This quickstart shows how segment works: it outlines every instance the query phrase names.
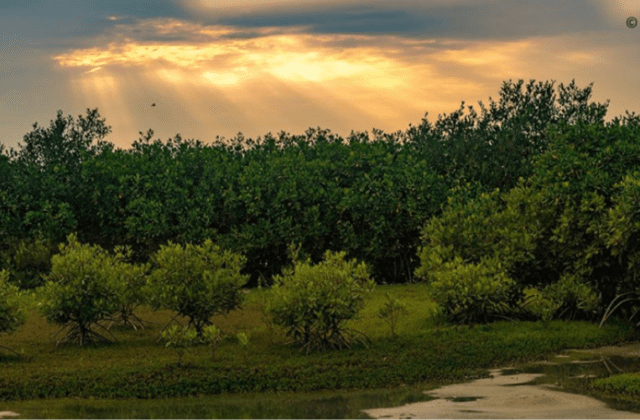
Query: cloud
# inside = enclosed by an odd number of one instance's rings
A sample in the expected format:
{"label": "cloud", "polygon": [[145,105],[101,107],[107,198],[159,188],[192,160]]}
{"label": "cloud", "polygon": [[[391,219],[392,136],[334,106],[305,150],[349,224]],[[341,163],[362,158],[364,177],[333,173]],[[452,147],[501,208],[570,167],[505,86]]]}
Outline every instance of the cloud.
{"label": "cloud", "polygon": [[428,2],[411,0],[389,2],[372,0],[323,1],[285,1],[281,0],[245,1],[219,1],[191,0],[185,3],[190,10],[196,10],[199,15],[210,22],[247,28],[301,26],[305,27],[308,33],[385,34],[428,38],[483,39],[519,39],[532,36],[548,36],[589,31],[600,31],[612,28],[612,18],[608,17],[602,0],[540,0],[536,1],[522,0],[433,1]]}
{"label": "cloud", "polygon": [[[431,116],[457,109],[462,99],[471,104],[495,94],[504,79],[553,79],[568,83],[574,76],[582,87],[595,80],[595,92],[621,93],[626,108],[635,106],[638,32],[625,27],[626,16],[638,14],[639,2],[628,0],[394,0],[295,0],[106,0],[95,3],[66,0],[0,0],[0,31],[9,34],[0,44],[0,79],[14,90],[0,93],[0,124],[6,132],[24,133],[33,121],[51,119],[53,108],[76,114],[96,105],[114,126],[113,140],[126,146],[139,131],[151,127],[172,136],[176,132],[211,140],[214,134],[230,136],[239,131],[253,135],[284,129],[300,132],[318,124],[347,134],[351,129],[400,129],[429,111]],[[10,118],[16,111],[29,116],[22,122]]]}

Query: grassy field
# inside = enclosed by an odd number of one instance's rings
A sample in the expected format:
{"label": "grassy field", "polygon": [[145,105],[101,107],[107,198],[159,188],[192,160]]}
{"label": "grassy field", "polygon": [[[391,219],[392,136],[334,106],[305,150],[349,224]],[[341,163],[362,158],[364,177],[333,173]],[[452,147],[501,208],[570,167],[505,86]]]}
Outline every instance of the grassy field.
{"label": "grassy field", "polygon": [[[78,397],[113,398],[157,398],[235,392],[302,391],[378,388],[460,380],[484,375],[486,369],[516,362],[544,359],[552,352],[568,348],[592,347],[623,342],[636,338],[630,328],[613,323],[600,330],[595,324],[583,322],[501,322],[473,327],[445,325],[434,321],[435,305],[430,299],[423,284],[376,286],[359,318],[347,326],[363,332],[372,340],[369,348],[359,344],[351,348],[307,355],[288,343],[289,339],[277,327],[270,325],[263,305],[269,292],[265,289],[251,290],[242,309],[212,320],[227,334],[212,360],[210,347],[201,345],[188,348],[180,363],[178,353],[157,341],[161,328],[175,315],[169,311],[154,311],[142,306],[136,312],[141,318],[151,322],[147,328],[136,331],[127,327],[115,325],[110,329],[116,339],[113,343],[81,347],[70,344],[56,346],[53,337],[60,328],[45,321],[37,312],[37,294],[25,297],[31,308],[31,317],[15,334],[0,336],[0,344],[14,349],[20,357],[0,348],[0,400]],[[386,299],[387,292],[407,305],[408,314],[399,320],[396,330],[398,337],[391,337],[389,327],[376,316]],[[251,341],[245,350],[235,337],[238,332],[248,333]]]}

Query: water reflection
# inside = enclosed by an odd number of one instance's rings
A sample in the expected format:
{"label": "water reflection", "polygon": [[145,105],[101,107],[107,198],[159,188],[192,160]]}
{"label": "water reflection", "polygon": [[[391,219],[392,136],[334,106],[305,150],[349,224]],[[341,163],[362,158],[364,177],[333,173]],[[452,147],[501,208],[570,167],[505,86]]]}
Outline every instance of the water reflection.
{"label": "water reflection", "polygon": [[388,407],[403,405],[433,399],[423,393],[424,387],[417,388],[412,387],[401,389],[387,389],[363,391],[339,392],[222,395],[201,397],[148,400],[56,400],[7,403],[7,407],[19,413],[21,418],[196,418],[324,418],[370,418],[362,410],[367,408]]}
{"label": "water reflection", "polygon": [[[640,413],[640,401],[625,401],[602,397],[601,394],[585,391],[585,385],[594,379],[608,377],[614,374],[640,372],[640,357],[634,357],[587,355],[577,351],[564,355],[557,356],[549,362],[532,364],[514,369],[503,370],[503,375],[511,375],[519,373],[540,373],[544,375],[527,384],[545,385],[556,385],[563,391],[577,394],[593,396],[606,403],[611,409]],[[509,386],[519,386],[525,384],[517,384]]]}

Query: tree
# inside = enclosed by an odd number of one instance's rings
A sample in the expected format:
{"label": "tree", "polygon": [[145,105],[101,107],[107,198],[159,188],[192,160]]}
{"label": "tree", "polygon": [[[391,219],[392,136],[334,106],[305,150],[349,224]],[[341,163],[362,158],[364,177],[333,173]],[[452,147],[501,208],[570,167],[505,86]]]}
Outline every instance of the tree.
{"label": "tree", "polygon": [[469,320],[482,313],[471,309],[473,305],[484,310],[494,304],[499,306],[503,314],[524,304],[524,287],[538,288],[544,298],[553,303],[555,317],[594,319],[619,294],[635,292],[636,232],[637,228],[635,175],[640,159],[640,118],[632,115],[621,120],[617,119],[608,124],[579,122],[571,126],[562,123],[548,130],[549,142],[548,150],[533,160],[533,175],[508,191],[496,190],[490,194],[482,193],[471,199],[457,201],[452,198],[442,214],[426,223],[423,232],[423,246],[420,253],[421,265],[415,275],[431,283],[440,303],[453,311],[470,301],[469,290],[477,301],[466,310]]}
{"label": "tree", "polygon": [[125,284],[119,277],[123,254],[110,255],[100,247],[80,244],[74,234],[69,234],[67,242],[60,245],[60,253],[52,257],[52,268],[43,290],[44,300],[40,309],[47,320],[63,327],[56,335],[67,329],[67,332],[56,344],[66,341],[76,342],[83,345],[93,341],[108,342],[107,338],[95,331],[95,326],[107,331],[99,322],[108,319],[122,308]]}
{"label": "tree", "polygon": [[53,171],[56,166],[61,170],[65,167],[72,172],[77,171],[84,159],[99,152],[107,144],[103,140],[111,131],[111,127],[104,124],[106,119],[101,119],[97,109],[91,110],[87,109],[87,117],[80,115],[76,120],[71,116],[63,117],[63,112],[59,109],[56,119],[50,122],[49,128],[38,127],[37,123],[33,123],[33,130],[24,136],[25,145],[19,144],[21,149],[17,154],[17,159],[27,165],[36,167],[43,171]]}
{"label": "tree", "polygon": [[189,318],[189,325],[194,327],[200,339],[203,335],[203,328],[212,324],[211,319],[214,315],[225,314],[241,306],[244,299],[242,288],[249,278],[239,273],[246,260],[243,256],[229,251],[224,251],[207,239],[201,246],[187,244],[184,248],[180,245],[170,243],[159,250],[152,258],[155,267],[148,280],[150,300],[154,308],[170,309],[181,315]]}
{"label": "tree", "polygon": [[24,144],[19,144],[20,151],[10,151],[13,164],[13,190],[19,204],[16,210],[21,216],[23,235],[36,236],[36,232],[56,243],[60,242],[70,233],[87,225],[82,217],[83,209],[89,207],[89,199],[82,185],[81,177],[82,165],[110,145],[104,139],[111,129],[100,116],[97,109],[91,110],[87,109],[86,117],[79,115],[76,120],[72,116],[64,117],[62,111],[58,111],[56,119],[51,122],[49,127],[43,128],[34,123],[33,130],[24,136]]}
{"label": "tree", "polygon": [[488,191],[498,188],[506,190],[516,185],[520,177],[528,177],[533,171],[533,158],[547,150],[549,143],[548,127],[562,123],[568,126],[581,122],[588,124],[602,124],[609,104],[589,103],[593,84],[581,90],[577,87],[574,80],[567,86],[560,84],[557,97],[553,86],[555,82],[537,82],[531,80],[523,92],[524,79],[514,82],[510,80],[504,82],[500,91],[500,100],[496,102],[489,98],[490,103],[488,108],[480,102],[481,116],[469,105],[469,115],[464,116],[464,101],[457,111],[439,118],[432,126],[425,117],[419,126],[409,128],[405,135],[415,154],[430,162],[433,167],[452,184],[457,181],[463,184],[469,182],[480,182]]}
{"label": "tree", "polygon": [[138,327],[144,328],[146,322],[135,314],[134,310],[148,300],[146,285],[147,275],[150,268],[150,264],[133,264],[128,262],[131,258],[132,253],[130,248],[117,246],[116,249],[116,255],[121,255],[128,261],[119,261],[116,268],[120,280],[124,285],[124,289],[122,297],[122,304],[119,313],[119,319],[124,325],[132,327],[136,331]]}
{"label": "tree", "polygon": [[365,296],[373,290],[374,282],[370,279],[366,264],[353,261],[345,261],[345,252],[334,253],[327,251],[323,262],[312,266],[309,261],[296,263],[294,271],[275,278],[272,290],[273,296],[270,307],[274,323],[284,328],[287,335],[302,345],[307,352],[332,348],[349,347],[354,332],[346,329],[344,324],[349,320],[355,318],[363,307]]}

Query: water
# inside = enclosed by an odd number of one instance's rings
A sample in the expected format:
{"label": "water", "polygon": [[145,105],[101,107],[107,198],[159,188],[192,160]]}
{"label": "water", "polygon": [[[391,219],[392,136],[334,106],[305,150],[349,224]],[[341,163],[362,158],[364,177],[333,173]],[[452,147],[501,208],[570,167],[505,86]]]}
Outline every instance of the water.
{"label": "water", "polygon": [[[545,374],[528,384],[540,385],[546,384],[559,386],[565,392],[594,396],[603,401],[611,408],[618,410],[640,413],[640,401],[625,401],[603,398],[596,394],[583,391],[582,385],[595,378],[609,377],[613,374],[640,372],[640,357],[605,356],[593,355],[586,357],[581,352],[573,352],[568,356],[557,357],[549,363],[539,364],[533,364],[513,369],[505,369],[502,374],[531,373],[540,373]],[[526,384],[519,384],[511,386],[518,386]]]}
{"label": "water", "polygon": [[23,401],[0,403],[0,411],[10,410],[21,414],[18,418],[183,418],[310,418],[369,418],[362,409],[395,406],[434,399],[423,393],[424,387],[419,388],[411,387],[402,389],[383,389],[363,391],[342,391],[307,393],[249,394],[234,394],[198,397],[149,400],[90,400],[70,399]]}

